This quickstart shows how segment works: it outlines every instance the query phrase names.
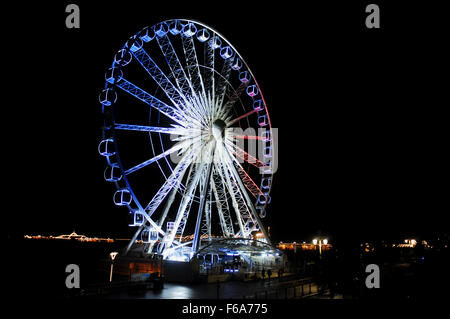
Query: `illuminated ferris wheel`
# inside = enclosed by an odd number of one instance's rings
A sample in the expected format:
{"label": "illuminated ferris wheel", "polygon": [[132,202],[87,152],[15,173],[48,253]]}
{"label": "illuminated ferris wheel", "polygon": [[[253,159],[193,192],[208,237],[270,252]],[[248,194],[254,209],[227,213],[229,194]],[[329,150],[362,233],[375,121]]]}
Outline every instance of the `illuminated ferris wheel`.
{"label": "illuminated ferris wheel", "polygon": [[113,197],[116,205],[128,207],[130,215],[130,225],[137,228],[128,249],[137,241],[144,245],[146,253],[162,255],[165,259],[188,260],[200,249],[216,238],[253,238],[257,233],[260,240],[269,243],[269,239],[261,220],[265,217],[273,177],[273,134],[267,109],[260,88],[246,63],[230,43],[214,30],[198,22],[180,19],[165,21],[144,29],[130,38],[116,55],[111,67],[107,72],[105,87],[100,96],[105,121],[99,151],[106,159],[108,164],[104,174],[106,180],[115,184],[118,188]]}

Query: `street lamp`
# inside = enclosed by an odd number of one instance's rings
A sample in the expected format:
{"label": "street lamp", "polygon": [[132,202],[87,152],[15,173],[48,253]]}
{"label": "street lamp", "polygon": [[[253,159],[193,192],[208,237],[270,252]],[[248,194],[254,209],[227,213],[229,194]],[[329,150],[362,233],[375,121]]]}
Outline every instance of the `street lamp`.
{"label": "street lamp", "polygon": [[319,247],[319,253],[321,259],[322,256],[322,245],[326,245],[328,244],[328,240],[326,239],[320,239],[314,238],[316,239],[313,239],[312,243],[314,244],[312,245],[317,245],[318,243]]}
{"label": "street lamp", "polygon": [[112,282],[113,268],[114,259],[115,259],[118,254],[118,252],[111,252],[109,256],[110,256],[111,261],[110,274],[110,280],[108,281]]}

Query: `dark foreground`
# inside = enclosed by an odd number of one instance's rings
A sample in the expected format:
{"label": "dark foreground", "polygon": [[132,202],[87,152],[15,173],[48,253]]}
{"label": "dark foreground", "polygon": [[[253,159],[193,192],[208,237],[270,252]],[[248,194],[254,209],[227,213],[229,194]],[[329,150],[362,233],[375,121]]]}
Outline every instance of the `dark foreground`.
{"label": "dark foreground", "polygon": [[[405,300],[444,300],[450,296],[448,283],[450,267],[447,250],[436,251],[411,250],[406,253],[396,254],[387,253],[363,256],[359,254],[343,253],[325,255],[320,259],[300,254],[288,256],[293,263],[292,272],[294,277],[284,279],[258,280],[254,282],[230,282],[218,284],[189,284],[165,283],[163,289],[127,289],[97,296],[99,298],[148,299],[250,299],[270,299],[327,298]],[[13,297],[50,298],[70,298],[80,292],[68,289],[64,283],[68,274],[65,271],[67,264],[77,264],[80,268],[80,281],[81,289],[94,284],[106,285],[109,280],[109,272],[99,268],[99,260],[107,258],[111,251],[119,251],[124,243],[84,243],[72,241],[26,240],[8,240],[6,257],[3,262],[7,265],[5,273],[8,294]],[[365,282],[364,264],[377,263],[381,270],[381,289],[367,289]],[[308,278],[309,281],[299,281],[300,278]]]}

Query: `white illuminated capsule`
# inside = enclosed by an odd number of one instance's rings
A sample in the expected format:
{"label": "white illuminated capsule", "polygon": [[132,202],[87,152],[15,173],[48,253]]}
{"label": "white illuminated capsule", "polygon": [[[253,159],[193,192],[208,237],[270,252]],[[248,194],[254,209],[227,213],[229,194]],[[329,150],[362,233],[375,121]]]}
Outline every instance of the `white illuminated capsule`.
{"label": "white illuminated capsule", "polygon": [[196,34],[197,30],[196,26],[192,23],[187,23],[183,28],[183,34],[187,37],[191,37]]}
{"label": "white illuminated capsule", "polygon": [[158,231],[153,228],[147,228],[143,230],[141,234],[141,238],[142,242],[147,243],[153,243],[157,241],[158,239]]}
{"label": "white illuminated capsule", "polygon": [[210,38],[210,34],[209,34],[208,30],[204,29],[202,29],[197,32],[197,38],[200,42],[204,42],[208,40]]}
{"label": "white illuminated capsule", "polygon": [[220,53],[221,57],[224,59],[228,59],[232,57],[233,56],[233,52],[231,48],[228,46],[221,48]]}
{"label": "white illuminated capsule", "polygon": [[137,226],[141,226],[144,222],[144,215],[138,211],[136,210],[132,210],[131,212],[130,210],[131,219],[131,223],[128,225],[132,227]]}

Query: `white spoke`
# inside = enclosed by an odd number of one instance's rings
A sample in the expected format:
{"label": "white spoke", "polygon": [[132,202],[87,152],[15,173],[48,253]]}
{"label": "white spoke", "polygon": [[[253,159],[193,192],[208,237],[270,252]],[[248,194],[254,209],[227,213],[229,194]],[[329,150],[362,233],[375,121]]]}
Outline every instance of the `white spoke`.
{"label": "white spoke", "polygon": [[185,125],[186,119],[182,111],[166,104],[150,94],[146,92],[132,83],[122,78],[120,82],[116,85],[126,92],[134,96],[145,103],[154,108],[158,111],[181,125]]}
{"label": "white spoke", "polygon": [[166,59],[168,66],[169,66],[177,84],[181,92],[186,96],[190,95],[195,94],[194,90],[191,83],[186,76],[184,69],[180,62],[176,53],[167,35],[161,37],[157,37],[157,41]]}
{"label": "white spoke", "polygon": [[229,75],[230,77],[232,62],[232,58],[229,58],[225,60],[225,61],[222,69],[221,76],[218,81],[217,88],[217,93],[216,91],[217,98],[219,105],[222,105],[227,89],[228,81]]}
{"label": "white spoke", "polygon": [[245,190],[245,187],[238,174],[234,166],[233,167],[231,156],[226,152],[224,151],[226,164],[229,169],[234,180],[237,184],[243,195],[245,199],[247,206],[250,210],[251,215],[248,217],[253,220],[254,225],[258,227],[263,234],[264,240],[268,242],[269,240],[268,234],[263,226],[261,221],[251,200],[248,194]]}
{"label": "white spoke", "polygon": [[186,103],[185,97],[179,91],[161,70],[158,66],[153,60],[147,53],[144,49],[141,48],[132,53],[136,59],[144,68],[161,88],[167,96],[177,108],[181,110]]}
{"label": "white spoke", "polygon": [[161,133],[172,134],[185,135],[187,131],[186,129],[171,127],[173,128],[161,127],[149,126],[137,125],[127,124],[115,123],[114,125],[114,129],[118,130],[139,131],[148,132]]}
{"label": "white spoke", "polygon": [[186,170],[191,163],[194,158],[199,154],[201,147],[197,146],[191,149],[180,161],[171,174],[157,193],[153,198],[148,204],[145,209],[148,213],[151,216],[159,206],[166,196],[171,189],[178,189],[181,183],[181,181]]}
{"label": "white spoke", "polygon": [[194,43],[192,36],[188,37],[184,35],[181,35],[184,53],[186,60],[188,73],[191,80],[192,86],[196,94],[201,93],[204,98],[206,98],[205,88],[204,86],[202,77],[200,73],[198,61]]}
{"label": "white spoke", "polygon": [[223,234],[226,237],[230,237],[234,236],[233,224],[229,210],[229,208],[226,190],[226,183],[223,178],[219,172],[221,169],[216,162],[214,166],[213,177],[211,180],[211,187],[215,198]]}
{"label": "white spoke", "polygon": [[176,235],[182,236],[189,214],[191,205],[194,198],[194,194],[199,182],[204,163],[202,162],[197,170],[191,177],[186,186],[186,190],[183,197],[179,207],[175,221],[174,230],[166,235],[163,241],[165,243],[166,247],[170,247]]}
{"label": "white spoke", "polygon": [[178,143],[171,148],[164,152],[158,155],[139,164],[125,171],[124,174],[127,175],[136,171],[146,166],[175,152],[181,149],[186,147],[195,142],[199,140],[199,138],[193,138],[195,139],[191,139]]}
{"label": "white spoke", "polygon": [[218,116],[218,117],[222,118],[226,118],[234,105],[241,95],[245,90],[248,85],[248,82],[243,82],[245,83],[241,83],[237,90],[231,95],[226,103],[225,102],[219,111]]}
{"label": "white spoke", "polygon": [[[234,209],[241,233],[246,238],[247,233],[243,219],[243,215],[247,214],[247,208],[245,204],[241,199],[242,199],[236,186],[238,185],[232,183],[228,170],[226,168],[225,164],[223,164],[222,168],[219,172],[224,183],[227,187],[229,194],[231,195],[232,205]],[[221,147],[217,149],[220,153],[220,157],[223,159],[223,155],[226,151]]]}

